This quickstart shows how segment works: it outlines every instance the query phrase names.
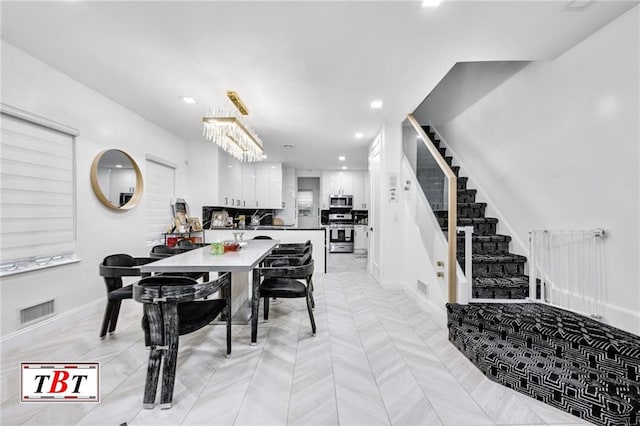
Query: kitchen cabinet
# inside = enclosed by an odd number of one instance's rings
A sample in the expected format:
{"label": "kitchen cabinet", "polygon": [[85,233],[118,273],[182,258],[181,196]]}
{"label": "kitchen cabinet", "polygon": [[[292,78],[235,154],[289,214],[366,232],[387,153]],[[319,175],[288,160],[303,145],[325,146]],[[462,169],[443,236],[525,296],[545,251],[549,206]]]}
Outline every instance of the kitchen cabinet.
{"label": "kitchen cabinet", "polygon": [[365,200],[365,176],[366,172],[362,171],[352,171],[353,179],[353,208],[356,210],[367,210],[367,203]]}
{"label": "kitchen cabinet", "polygon": [[282,208],[282,163],[241,163],[212,144],[202,144],[202,159],[200,166],[202,171],[201,175],[203,180],[202,191],[202,205],[254,209],[258,208],[263,209]]}
{"label": "kitchen cabinet", "polygon": [[285,225],[297,225],[297,178],[295,169],[286,168],[282,172],[282,203],[283,209],[277,212],[277,216],[283,219]]}
{"label": "kitchen cabinet", "polygon": [[366,257],[368,252],[368,232],[367,225],[354,225],[354,255],[357,257]]}
{"label": "kitchen cabinet", "polygon": [[256,203],[256,178],[255,163],[242,163],[242,195],[240,207],[253,208]]}
{"label": "kitchen cabinet", "polygon": [[322,208],[325,209],[329,208],[329,197],[332,195],[353,195],[354,189],[354,172],[350,171],[337,171],[325,170],[322,174],[321,190],[322,196]]}
{"label": "kitchen cabinet", "polygon": [[325,209],[329,208],[329,197],[332,195],[353,195],[353,208],[357,210],[367,210],[369,207],[368,182],[368,171],[337,171],[325,170],[322,174],[321,190],[322,196],[322,208]]}
{"label": "kitchen cabinet", "polygon": [[256,202],[254,207],[262,209],[282,209],[282,163],[255,163],[255,177],[256,181],[255,190],[255,196]]}

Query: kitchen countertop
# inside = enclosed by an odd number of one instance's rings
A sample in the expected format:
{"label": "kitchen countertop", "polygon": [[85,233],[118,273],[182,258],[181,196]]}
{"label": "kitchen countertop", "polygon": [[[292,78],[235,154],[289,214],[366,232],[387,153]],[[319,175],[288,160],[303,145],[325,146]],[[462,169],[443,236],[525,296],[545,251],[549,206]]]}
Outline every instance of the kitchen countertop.
{"label": "kitchen countertop", "polygon": [[206,230],[221,230],[242,231],[265,230],[274,230],[297,231],[323,231],[325,227],[309,228],[302,228],[294,227],[290,225],[286,226],[260,225],[262,226],[248,226],[243,229],[239,228],[221,227],[212,228]]}

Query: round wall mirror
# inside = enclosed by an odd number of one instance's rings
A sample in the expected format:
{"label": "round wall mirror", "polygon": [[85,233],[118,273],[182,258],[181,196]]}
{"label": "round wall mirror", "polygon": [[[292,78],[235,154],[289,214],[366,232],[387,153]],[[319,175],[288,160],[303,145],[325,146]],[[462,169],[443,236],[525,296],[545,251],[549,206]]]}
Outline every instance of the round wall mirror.
{"label": "round wall mirror", "polygon": [[116,149],[110,149],[102,152],[97,155],[94,160],[91,167],[91,183],[94,193],[103,204],[110,208],[120,210],[127,210],[136,206],[142,195],[143,189],[143,184],[142,175],[138,166],[132,157],[124,151]]}

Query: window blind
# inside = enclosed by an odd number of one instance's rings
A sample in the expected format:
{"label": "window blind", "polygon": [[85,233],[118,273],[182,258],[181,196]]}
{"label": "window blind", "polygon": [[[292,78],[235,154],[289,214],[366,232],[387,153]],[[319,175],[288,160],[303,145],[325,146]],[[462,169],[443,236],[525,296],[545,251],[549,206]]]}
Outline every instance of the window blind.
{"label": "window blind", "polygon": [[173,220],[171,209],[171,203],[175,195],[175,165],[158,159],[147,156],[146,167],[145,192],[146,216],[146,242],[149,247],[158,244],[164,244],[164,239],[162,234],[166,232],[167,226],[172,225]]}
{"label": "window blind", "polygon": [[74,136],[46,126],[46,119],[32,115],[36,121],[29,121],[29,113],[7,114],[7,108],[3,106],[0,121],[1,138],[0,143],[0,256],[3,273],[43,266],[66,258],[75,251],[76,233]]}

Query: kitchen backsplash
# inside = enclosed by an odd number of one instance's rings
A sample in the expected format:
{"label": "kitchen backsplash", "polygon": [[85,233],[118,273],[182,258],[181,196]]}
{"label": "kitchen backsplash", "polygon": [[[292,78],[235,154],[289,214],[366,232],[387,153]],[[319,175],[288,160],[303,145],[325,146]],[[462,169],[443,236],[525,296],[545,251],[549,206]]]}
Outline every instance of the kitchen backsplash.
{"label": "kitchen backsplash", "polygon": [[237,223],[239,215],[245,215],[246,226],[250,226],[251,216],[255,214],[262,218],[259,225],[272,225],[274,212],[272,209],[256,209],[258,210],[242,209],[226,208],[210,206],[203,206],[202,210],[203,228],[206,229],[211,229],[213,213],[226,211],[229,217],[234,219],[234,223]]}

